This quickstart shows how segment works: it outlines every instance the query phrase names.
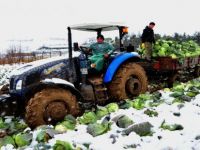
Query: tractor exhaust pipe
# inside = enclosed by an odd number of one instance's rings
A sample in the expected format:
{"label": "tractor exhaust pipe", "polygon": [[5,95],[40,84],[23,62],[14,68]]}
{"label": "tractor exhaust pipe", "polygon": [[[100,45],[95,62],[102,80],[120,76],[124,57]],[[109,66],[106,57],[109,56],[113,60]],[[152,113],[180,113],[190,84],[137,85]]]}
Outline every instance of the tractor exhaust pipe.
{"label": "tractor exhaust pipe", "polygon": [[69,59],[71,63],[72,57],[72,42],[71,29],[70,27],[66,28],[68,29],[68,43],[69,55]]}

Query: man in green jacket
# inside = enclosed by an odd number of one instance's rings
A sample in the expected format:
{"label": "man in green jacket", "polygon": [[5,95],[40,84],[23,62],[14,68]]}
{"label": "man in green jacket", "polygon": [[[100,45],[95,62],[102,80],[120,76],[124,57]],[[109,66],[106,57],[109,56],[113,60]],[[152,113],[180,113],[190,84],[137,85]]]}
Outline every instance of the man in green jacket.
{"label": "man in green jacket", "polygon": [[91,45],[90,48],[92,51],[92,55],[93,56],[89,57],[89,61],[90,60],[92,64],[92,67],[96,69],[98,71],[102,71],[104,65],[105,59],[109,57],[109,54],[111,54],[114,48],[113,46],[108,43],[104,42],[104,36],[102,35],[98,35],[97,38],[97,42]]}

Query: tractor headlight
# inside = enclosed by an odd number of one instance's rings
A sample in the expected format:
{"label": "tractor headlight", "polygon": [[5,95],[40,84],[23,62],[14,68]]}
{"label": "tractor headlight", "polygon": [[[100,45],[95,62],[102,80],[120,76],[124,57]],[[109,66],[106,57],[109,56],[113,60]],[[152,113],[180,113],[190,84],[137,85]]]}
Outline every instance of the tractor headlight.
{"label": "tractor headlight", "polygon": [[22,88],[22,80],[18,80],[16,84],[16,90],[21,90]]}

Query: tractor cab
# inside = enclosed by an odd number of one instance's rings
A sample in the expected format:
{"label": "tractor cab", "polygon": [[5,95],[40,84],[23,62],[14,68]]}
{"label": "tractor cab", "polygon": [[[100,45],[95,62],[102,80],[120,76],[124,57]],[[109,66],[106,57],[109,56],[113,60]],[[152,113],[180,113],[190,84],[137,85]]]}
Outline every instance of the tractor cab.
{"label": "tractor cab", "polygon": [[[81,25],[76,25],[69,27],[68,28],[68,38],[69,56],[70,60],[72,57],[72,51],[79,51],[83,54],[79,57],[81,61],[84,57],[87,59],[89,59],[87,58],[93,54],[88,52],[89,48],[90,47],[81,46],[80,47],[78,42],[72,42],[72,30],[84,31],[89,32],[96,32],[96,34],[97,36],[102,34],[102,32],[111,31],[119,31],[119,45],[115,46],[114,50],[113,51],[105,61],[103,69],[101,70],[101,74],[102,72],[104,73],[109,64],[110,64],[116,55],[122,52],[126,52],[127,49],[124,46],[122,42],[123,37],[128,33],[128,27],[123,25],[113,24],[85,24]],[[91,63],[90,61],[87,62],[89,69],[89,71],[94,73],[94,72],[98,73],[95,70],[96,65]],[[84,66],[84,64],[80,64],[82,71],[82,66]],[[130,46],[129,48],[129,53],[130,51]],[[133,48],[132,52],[134,50]]]}
{"label": "tractor cab", "polygon": [[[118,30],[119,32],[119,47],[117,47],[121,50],[119,51],[124,51],[124,48],[122,43],[122,39],[128,32],[128,27],[126,26],[114,24],[85,24],[81,25],[76,25],[69,27],[68,28],[68,34],[69,32],[68,36],[69,47],[70,48],[72,47],[70,46],[72,42],[71,35],[71,30],[75,30],[91,32],[96,32],[98,36],[99,35],[103,33],[102,32]],[[77,44],[75,43],[74,43],[75,45]]]}
{"label": "tractor cab", "polygon": [[[129,51],[127,53],[127,49],[123,46],[122,40],[124,36],[128,33],[128,27],[126,26],[114,24],[86,24],[82,25],[77,25],[69,27],[68,28],[69,59],[74,60],[74,58],[72,58],[72,51],[80,51],[81,53],[79,57],[77,58],[78,62],[76,66],[77,69],[78,67],[79,73],[79,78],[80,76],[79,82],[77,87],[80,92],[86,101],[91,101],[95,100],[98,103],[103,103],[109,99],[111,97],[109,93],[108,88],[109,85],[113,86],[115,84],[112,80],[116,80],[115,76],[118,71],[119,73],[120,68],[124,68],[125,71],[126,69],[125,67],[128,62],[132,61],[136,61],[140,58],[138,53],[134,52],[129,47]],[[79,46],[77,42],[72,43],[72,30],[75,30],[91,32],[96,32],[97,36],[102,34],[103,33],[101,32],[118,30],[119,32],[119,44],[112,52],[108,60],[104,60],[104,66],[101,72],[95,70],[97,70],[93,64],[92,64],[88,58],[90,54],[87,54],[87,48],[82,46]],[[131,96],[140,93],[141,89],[139,82],[140,82],[137,78],[137,80],[133,79],[135,80],[130,80],[129,85],[127,85],[127,88],[131,89],[134,84],[139,86],[135,86],[135,90],[129,92]]]}

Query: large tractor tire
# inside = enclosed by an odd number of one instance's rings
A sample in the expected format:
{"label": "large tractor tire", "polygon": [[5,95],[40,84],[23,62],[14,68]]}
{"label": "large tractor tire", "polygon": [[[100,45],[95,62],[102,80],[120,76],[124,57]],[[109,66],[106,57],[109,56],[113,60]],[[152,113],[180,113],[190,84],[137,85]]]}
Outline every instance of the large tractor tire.
{"label": "large tractor tire", "polygon": [[73,116],[77,116],[80,112],[79,104],[78,103],[75,95],[73,95],[70,91],[60,88],[47,88],[35,94],[33,98],[31,98],[26,107],[26,111],[25,118],[28,125],[32,128],[34,128],[40,125],[47,124],[54,124],[59,121],[60,121],[68,114],[72,114]]}
{"label": "large tractor tire", "polygon": [[148,82],[147,81],[147,77],[145,72],[143,68],[139,65],[135,63],[127,63],[123,65],[122,65],[117,72],[109,86],[110,87],[108,87],[111,98],[118,100],[124,100],[122,99],[132,98],[139,95],[141,93],[143,93],[147,91]]}

